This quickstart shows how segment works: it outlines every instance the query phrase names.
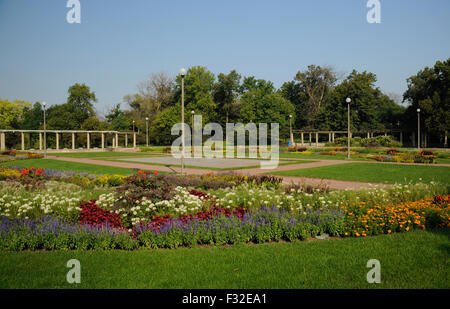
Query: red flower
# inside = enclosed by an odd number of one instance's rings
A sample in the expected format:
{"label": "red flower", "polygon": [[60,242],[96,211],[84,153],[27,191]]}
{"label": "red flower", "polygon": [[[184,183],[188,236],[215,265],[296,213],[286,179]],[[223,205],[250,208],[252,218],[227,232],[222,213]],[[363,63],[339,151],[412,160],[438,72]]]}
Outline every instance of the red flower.
{"label": "red flower", "polygon": [[154,175],[158,175],[158,172],[156,171],[155,170]]}

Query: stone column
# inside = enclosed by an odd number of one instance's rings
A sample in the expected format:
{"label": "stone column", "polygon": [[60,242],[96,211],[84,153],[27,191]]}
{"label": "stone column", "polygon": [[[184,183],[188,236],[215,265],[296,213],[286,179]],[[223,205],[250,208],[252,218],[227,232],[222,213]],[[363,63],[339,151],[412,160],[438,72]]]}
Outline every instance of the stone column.
{"label": "stone column", "polygon": [[72,132],[72,150],[75,150],[75,133]]}
{"label": "stone column", "polygon": [[90,136],[89,132],[85,133],[87,134],[87,149],[90,149]]}
{"label": "stone column", "polygon": [[56,133],[56,150],[59,150],[59,133]]}
{"label": "stone column", "polygon": [[336,133],[332,132],[332,142],[336,141],[335,140],[335,134]]}
{"label": "stone column", "polygon": [[309,143],[310,147],[312,143],[312,134],[313,133],[309,132]]}
{"label": "stone column", "polygon": [[304,143],[304,134],[305,133],[301,132],[301,144],[303,147]]}
{"label": "stone column", "polygon": [[119,146],[119,137],[117,132],[115,135],[117,137],[115,138],[116,142],[115,148],[118,148]]}
{"label": "stone column", "polygon": [[133,148],[136,148],[136,134],[137,133],[133,132]]}
{"label": "stone column", "polygon": [[42,133],[40,131],[39,136],[39,150],[42,150],[42,141],[43,141],[42,137]]}
{"label": "stone column", "polygon": [[331,133],[329,131],[329,143],[331,143]]}
{"label": "stone column", "polygon": [[105,134],[103,133],[101,133],[101,148],[104,149]]}
{"label": "stone column", "polygon": [[370,132],[367,133],[367,138],[370,138]]}
{"label": "stone column", "polygon": [[128,136],[125,132],[125,148],[129,147],[128,146]]}
{"label": "stone column", "polygon": [[0,151],[4,151],[6,150],[5,143],[6,145],[5,139],[6,137],[4,132],[1,132],[0,135]]}
{"label": "stone column", "polygon": [[25,133],[21,132],[21,150],[24,151],[25,149],[24,134]]}
{"label": "stone column", "polygon": [[115,148],[115,138],[113,134],[112,139],[112,143],[111,147],[114,148]]}
{"label": "stone column", "polygon": [[318,137],[319,133],[317,131],[316,133],[315,139],[316,143],[316,147],[318,147]]}

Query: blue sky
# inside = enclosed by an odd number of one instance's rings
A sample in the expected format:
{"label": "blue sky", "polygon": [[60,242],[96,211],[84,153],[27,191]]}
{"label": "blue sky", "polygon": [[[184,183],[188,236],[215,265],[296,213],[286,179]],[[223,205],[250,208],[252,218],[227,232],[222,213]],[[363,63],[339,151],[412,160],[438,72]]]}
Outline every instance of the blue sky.
{"label": "blue sky", "polygon": [[293,78],[296,72],[310,64],[332,65],[340,72],[347,74],[353,69],[370,71],[377,74],[379,87],[385,92],[402,94],[406,89],[406,78],[426,66],[431,66],[438,60],[450,58],[450,0],[381,0],[382,24],[370,24],[366,22],[367,0],[229,0],[225,1],[207,0],[132,0],[81,0],[81,24],[67,24],[66,19],[66,0],[27,1],[23,0],[0,0],[0,98],[11,100],[47,101],[50,105],[66,102],[68,87],[76,82],[85,82],[97,94],[97,111],[104,112],[113,105],[121,102],[124,95],[137,92],[136,85],[154,72],[164,71],[171,75],[176,75],[180,67],[205,66],[216,74],[234,69],[244,76],[255,76],[273,81],[277,87]]}

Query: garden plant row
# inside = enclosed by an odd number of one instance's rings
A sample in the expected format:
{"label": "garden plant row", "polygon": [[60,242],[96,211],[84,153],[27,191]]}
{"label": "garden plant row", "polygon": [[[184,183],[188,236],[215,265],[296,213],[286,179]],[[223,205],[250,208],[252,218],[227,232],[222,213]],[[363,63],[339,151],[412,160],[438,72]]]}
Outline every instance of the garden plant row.
{"label": "garden plant row", "polygon": [[216,245],[258,243],[283,240],[288,241],[304,240],[323,234],[339,237],[360,237],[410,231],[415,229],[450,228],[449,187],[438,183],[397,185],[385,188],[374,187],[364,190],[349,190],[331,191],[327,188],[282,183],[281,179],[273,176],[246,176],[229,173],[197,176],[159,175],[155,173],[138,172],[133,176],[105,175],[89,175],[81,173],[63,172],[40,169],[0,168],[0,250],[22,250],[119,249],[192,247],[198,245]]}

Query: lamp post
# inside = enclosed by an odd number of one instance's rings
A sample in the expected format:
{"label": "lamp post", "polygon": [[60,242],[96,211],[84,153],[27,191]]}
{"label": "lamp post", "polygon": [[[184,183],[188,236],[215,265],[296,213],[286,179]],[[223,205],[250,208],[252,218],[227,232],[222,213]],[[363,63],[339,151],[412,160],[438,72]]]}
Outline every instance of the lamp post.
{"label": "lamp post", "polygon": [[192,131],[191,138],[191,152],[193,158],[194,156],[194,141],[193,137],[194,129],[194,114],[195,114],[194,110],[191,110],[191,122],[192,126],[191,133]]}
{"label": "lamp post", "polygon": [[147,117],[145,118],[146,122],[146,145],[148,148],[149,144],[149,140],[148,127],[148,122],[149,118]]}
{"label": "lamp post", "polygon": [[181,90],[182,94],[181,101],[181,111],[182,137],[182,145],[181,164],[181,175],[183,175],[184,171],[184,166],[185,146],[185,141],[184,122],[184,78],[186,74],[186,70],[182,67],[179,72],[179,73],[181,77]]}
{"label": "lamp post", "polygon": [[291,146],[294,146],[293,134],[292,129],[292,116],[290,113],[289,117],[290,125],[290,134]]}
{"label": "lamp post", "polygon": [[417,109],[418,117],[418,149],[420,152],[420,108]]}
{"label": "lamp post", "polygon": [[347,129],[348,136],[348,140],[347,155],[347,159],[350,159],[350,149],[351,145],[350,126],[350,108],[351,98],[347,98],[346,101],[348,108],[348,131]]}
{"label": "lamp post", "polygon": [[133,127],[133,134],[135,131],[135,120],[132,121]]}
{"label": "lamp post", "polygon": [[43,102],[42,103],[44,114],[44,158],[47,158],[47,151],[46,134],[46,103],[45,101]]}

